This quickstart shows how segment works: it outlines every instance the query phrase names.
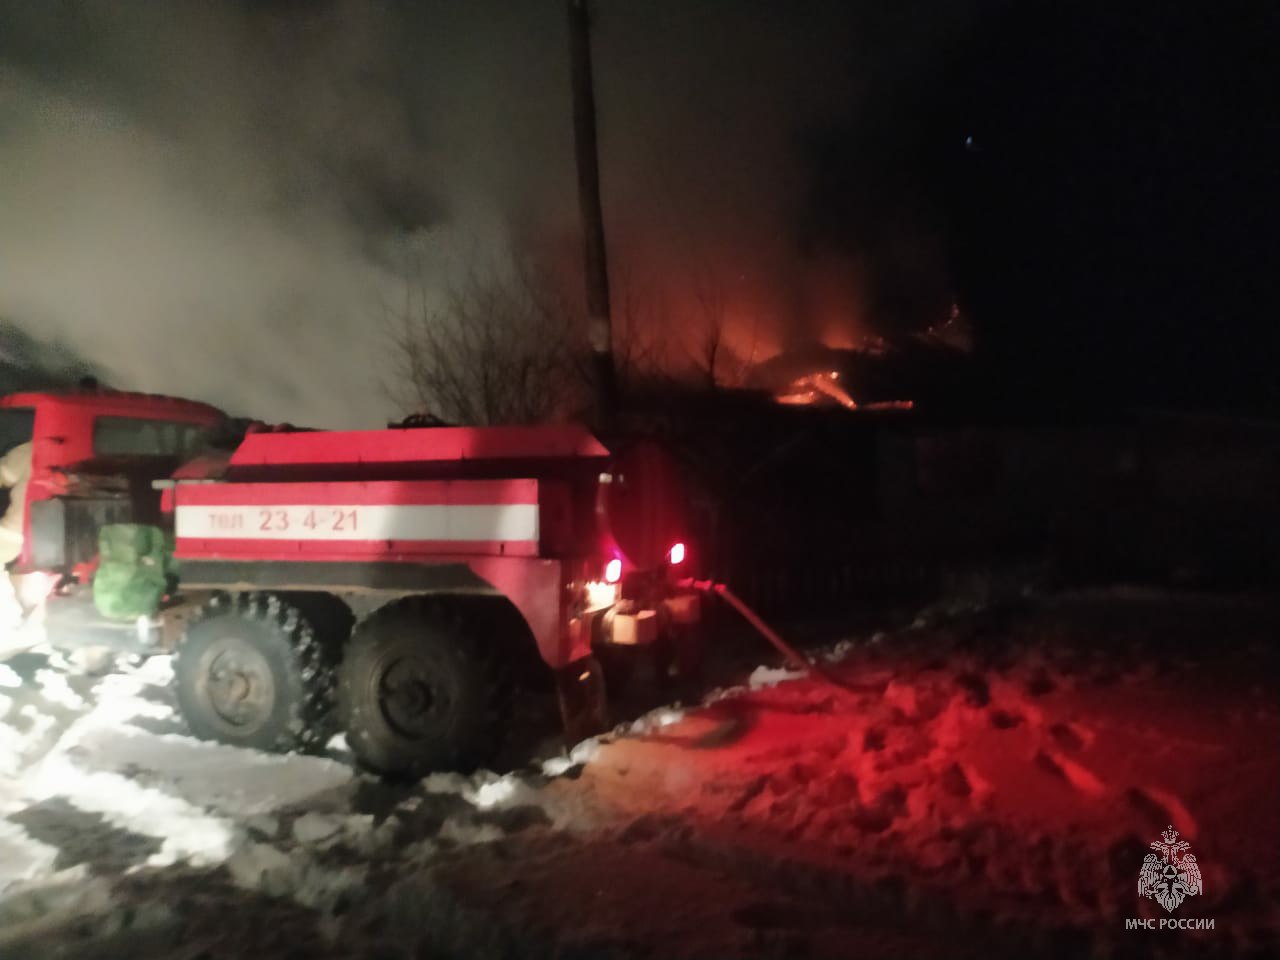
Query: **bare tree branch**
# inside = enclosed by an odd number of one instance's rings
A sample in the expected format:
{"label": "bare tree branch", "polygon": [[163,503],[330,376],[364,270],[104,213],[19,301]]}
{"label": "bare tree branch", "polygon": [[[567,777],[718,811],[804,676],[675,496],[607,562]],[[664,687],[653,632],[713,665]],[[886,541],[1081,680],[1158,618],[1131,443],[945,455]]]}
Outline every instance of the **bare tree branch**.
{"label": "bare tree branch", "polygon": [[586,384],[582,378],[584,344],[577,321],[546,273],[523,261],[507,267],[473,262],[434,299],[421,284],[408,286],[403,307],[383,310],[382,324],[388,344],[390,370],[386,390],[401,410],[466,425],[527,424],[567,418],[586,402]]}

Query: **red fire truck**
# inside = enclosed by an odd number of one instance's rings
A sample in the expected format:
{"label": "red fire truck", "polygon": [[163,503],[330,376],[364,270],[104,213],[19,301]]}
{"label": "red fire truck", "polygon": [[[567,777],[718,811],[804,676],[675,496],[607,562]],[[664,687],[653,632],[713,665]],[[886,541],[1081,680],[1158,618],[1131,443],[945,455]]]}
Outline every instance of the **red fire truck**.
{"label": "red fire truck", "polygon": [[[254,425],[221,449],[214,438],[228,423],[214,408],[175,399],[96,390],[16,395],[0,400],[5,436],[33,441],[32,478],[26,492],[26,543],[12,573],[45,578],[47,631],[53,644],[107,643],[118,649],[175,652],[175,690],[184,718],[198,737],[277,751],[318,747],[340,729],[361,762],[384,773],[407,774],[479,764],[491,758],[509,721],[513,679],[531,659],[554,678],[571,736],[599,723],[603,686],[597,653],[622,647],[666,651],[669,662],[693,663],[698,598],[676,584],[688,551],[676,469],[656,448],[642,443],[617,457],[580,426],[466,428],[408,427],[366,431],[306,431]],[[123,612],[102,599],[109,560],[114,579],[165,577],[153,610]]]}

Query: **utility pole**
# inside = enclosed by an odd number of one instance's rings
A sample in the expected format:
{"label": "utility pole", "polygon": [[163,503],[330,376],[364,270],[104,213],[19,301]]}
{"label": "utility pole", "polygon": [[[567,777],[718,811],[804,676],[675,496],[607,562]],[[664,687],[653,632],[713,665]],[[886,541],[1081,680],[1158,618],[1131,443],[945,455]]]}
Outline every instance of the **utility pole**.
{"label": "utility pole", "polygon": [[589,341],[592,354],[598,418],[602,426],[609,423],[617,409],[618,389],[613,353],[610,298],[603,217],[600,193],[598,152],[590,36],[589,0],[568,0],[568,10],[575,147],[580,213],[584,246],[584,260]]}

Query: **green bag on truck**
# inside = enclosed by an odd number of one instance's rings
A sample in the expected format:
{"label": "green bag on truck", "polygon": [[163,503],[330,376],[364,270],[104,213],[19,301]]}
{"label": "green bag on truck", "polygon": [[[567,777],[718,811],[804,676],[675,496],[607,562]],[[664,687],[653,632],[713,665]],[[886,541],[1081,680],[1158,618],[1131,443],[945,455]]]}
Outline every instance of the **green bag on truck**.
{"label": "green bag on truck", "polygon": [[164,595],[168,592],[171,575],[175,572],[172,542],[159,527],[139,524],[114,524],[102,527],[99,536],[99,565],[93,581],[93,595],[95,606],[100,614],[109,619],[132,620],[155,613]]}

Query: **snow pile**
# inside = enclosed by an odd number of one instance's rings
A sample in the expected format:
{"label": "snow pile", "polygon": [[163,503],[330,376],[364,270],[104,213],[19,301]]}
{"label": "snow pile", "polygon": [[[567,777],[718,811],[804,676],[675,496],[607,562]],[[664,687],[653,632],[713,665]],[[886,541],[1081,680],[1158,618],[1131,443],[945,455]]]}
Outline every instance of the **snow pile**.
{"label": "snow pile", "polygon": [[0,819],[0,892],[19,883],[50,875],[58,853],[57,849],[38,842],[28,836],[19,826]]}
{"label": "snow pile", "polygon": [[[821,653],[821,659],[828,663],[837,663],[846,659],[857,649],[857,640],[847,638],[839,641]],[[867,643],[877,643],[883,638],[883,634],[877,633],[868,639]]]}
{"label": "snow pile", "polygon": [[87,770],[65,753],[49,756],[26,781],[28,799],[37,802],[55,797],[69,802],[79,810],[100,814],[106,822],[136,834],[153,837],[162,841],[162,849],[147,860],[148,864],[159,866],[182,862],[203,865],[220,863],[233,851],[241,833],[230,819],[206,813],[203,808],[149,787],[143,786],[126,776],[111,772]]}
{"label": "snow pile", "polygon": [[621,735],[645,735],[679,723],[685,716],[685,710],[669,707],[660,707],[645,714],[629,724],[625,725],[616,732]]}
{"label": "snow pile", "polygon": [[747,677],[747,689],[752,690],[758,690],[776,686],[781,683],[799,679],[807,676],[807,671],[787,668],[774,668],[759,666]]}
{"label": "snow pile", "polygon": [[[67,732],[86,755],[77,757],[77,767],[128,771],[131,777],[191,804],[211,808],[233,817],[244,817],[304,802],[309,798],[349,786],[354,776],[350,767],[327,758],[306,756],[266,754],[169,733],[157,734],[127,726],[117,727],[94,724]],[[72,742],[64,738],[64,745],[73,746]]]}
{"label": "snow pile", "polygon": [[368,877],[368,867],[364,865],[331,866],[323,864],[305,847],[287,852],[267,843],[250,843],[241,847],[227,860],[226,867],[237,885],[275,897],[283,897],[322,913],[332,913],[341,905],[361,896]]}
{"label": "snow pile", "polygon": [[[484,769],[469,775],[450,773],[430,774],[420,784],[427,798],[436,799],[453,797],[461,801],[445,820],[440,834],[459,844],[482,843],[501,835],[501,830],[497,834],[489,827],[490,819],[486,815],[515,810],[537,813],[540,822],[551,824],[561,820],[564,812],[558,806],[556,798],[545,790],[541,778],[518,772],[499,775]],[[599,747],[594,741],[579,745],[568,757],[552,758],[573,765],[586,763]],[[410,798],[401,809],[416,810],[420,802],[419,798]]]}
{"label": "snow pile", "polygon": [[63,674],[50,669],[43,669],[36,672],[35,677],[44,697],[48,702],[57,704],[67,709],[74,711],[83,709],[86,705],[83,699],[73,692]]}
{"label": "snow pile", "polygon": [[559,777],[571,770],[591,762],[598,753],[602,742],[602,738],[590,738],[575,745],[567,754],[550,758],[541,765],[542,773],[549,777]]}
{"label": "snow pile", "polygon": [[0,773],[5,777],[0,782],[0,814],[8,811],[22,794],[19,778],[21,772],[31,759],[41,748],[42,744],[55,726],[55,719],[29,703],[16,706],[11,700],[4,719],[0,724]]}
{"label": "snow pile", "polygon": [[[276,756],[200,741],[176,732],[182,729],[170,697],[171,664],[168,657],[154,657],[136,668],[98,679],[75,675],[61,658],[28,654],[17,667],[0,663],[0,680],[8,691],[0,716],[0,812],[9,818],[0,822],[0,895],[15,884],[50,878],[59,852],[74,862],[99,854],[102,830],[117,830],[118,843],[130,843],[129,838],[150,838],[136,864],[157,867],[179,864],[206,866],[222,864],[246,843],[246,819],[350,788],[354,779],[350,768],[329,759],[297,756]],[[80,843],[75,834],[60,838],[59,849],[40,842],[20,826],[27,810],[45,808],[58,803],[103,826]]]}
{"label": "snow pile", "polygon": [[[22,764],[23,753],[27,745],[27,741],[20,731],[6,723],[0,723],[0,776],[10,781],[16,776]],[[12,706],[12,701],[8,698],[0,695],[0,722],[7,716]],[[0,809],[3,809],[3,792],[0,792]]]}

